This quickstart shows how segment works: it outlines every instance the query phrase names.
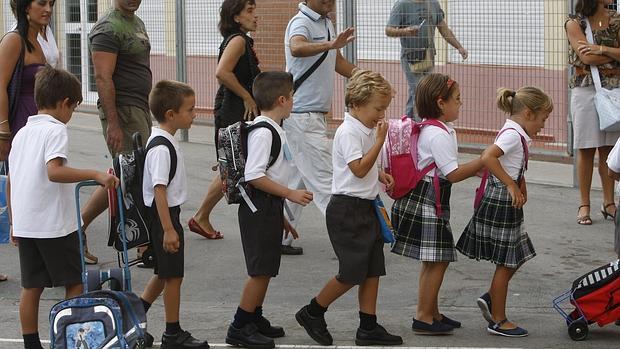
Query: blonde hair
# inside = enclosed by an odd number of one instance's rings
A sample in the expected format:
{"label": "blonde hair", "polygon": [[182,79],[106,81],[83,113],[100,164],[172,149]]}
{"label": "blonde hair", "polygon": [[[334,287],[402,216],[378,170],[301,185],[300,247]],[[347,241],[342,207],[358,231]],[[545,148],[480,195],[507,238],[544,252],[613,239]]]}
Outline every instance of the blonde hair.
{"label": "blonde hair", "polygon": [[350,79],[346,87],[345,100],[346,107],[360,106],[366,104],[373,94],[378,94],[384,96],[392,96],[392,88],[389,82],[379,73],[367,70],[358,69]]}
{"label": "blonde hair", "polygon": [[550,113],[553,109],[553,103],[550,97],[542,90],[536,87],[526,86],[515,91],[507,88],[498,88],[497,105],[499,109],[511,115],[515,115],[520,113],[527,108],[534,112],[543,111]]}

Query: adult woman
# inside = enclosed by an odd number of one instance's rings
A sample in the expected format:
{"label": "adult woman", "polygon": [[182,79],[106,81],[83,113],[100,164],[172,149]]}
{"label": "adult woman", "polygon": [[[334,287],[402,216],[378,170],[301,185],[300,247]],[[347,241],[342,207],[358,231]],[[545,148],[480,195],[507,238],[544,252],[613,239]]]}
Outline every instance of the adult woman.
{"label": "adult woman", "polygon": [[[7,160],[10,147],[10,143],[14,134],[24,126],[29,116],[37,114],[37,109],[34,99],[34,77],[39,68],[46,64],[45,56],[41,47],[36,39],[43,26],[48,26],[51,17],[54,0],[17,0],[14,13],[17,20],[17,31],[6,34],[0,42],[0,160]],[[23,67],[21,77],[16,77],[20,82],[20,89],[14,92],[16,96],[10,109],[9,87],[15,68],[20,65]],[[0,274],[0,281],[7,280],[6,276]],[[24,51],[23,62],[21,57],[22,47]]]}
{"label": "adult woman", "polygon": [[[215,138],[217,142],[218,130],[242,120],[250,120],[258,115],[256,104],[252,96],[251,88],[254,79],[260,72],[256,55],[253,48],[253,40],[246,34],[257,29],[256,0],[226,0],[221,4],[219,29],[224,39],[220,47],[218,65],[216,71],[216,76],[220,84],[215,100],[214,112],[215,116]],[[222,197],[221,188],[221,181],[217,175],[213,180],[208,189],[207,195],[197,213],[188,223],[190,230],[209,239],[221,239],[223,235],[214,229],[209,220],[209,216],[213,208]]]}
{"label": "adult woman", "polygon": [[[46,60],[47,64],[51,65],[51,66],[56,68],[60,66],[60,54],[58,49],[57,44],[50,26],[49,25],[41,26],[41,30],[38,35],[37,39],[44,53]],[[16,11],[16,0],[10,0],[10,6],[14,16],[17,18]],[[17,25],[16,23],[12,30],[17,30]]]}
{"label": "adult woman", "polygon": [[[577,168],[581,200],[577,215],[577,223],[583,225],[592,225],[592,220],[590,214],[590,195],[594,158],[598,149],[598,167],[603,189],[603,204],[601,208],[601,213],[605,219],[609,217],[614,218],[616,213],[614,202],[614,180],[607,176],[607,166],[606,161],[609,153],[620,133],[603,132],[598,129],[598,116],[594,104],[595,91],[590,70],[591,65],[598,66],[601,77],[602,87],[610,89],[620,87],[620,43],[617,38],[620,31],[620,14],[607,9],[608,5],[613,4],[613,0],[578,0],[575,9],[576,14],[565,23],[565,27],[570,44],[569,53],[569,63],[575,67],[575,73],[569,82],[572,90],[571,104],[574,128],[574,141],[577,152]],[[586,39],[586,20],[590,22],[595,40],[595,44],[589,44]]]}

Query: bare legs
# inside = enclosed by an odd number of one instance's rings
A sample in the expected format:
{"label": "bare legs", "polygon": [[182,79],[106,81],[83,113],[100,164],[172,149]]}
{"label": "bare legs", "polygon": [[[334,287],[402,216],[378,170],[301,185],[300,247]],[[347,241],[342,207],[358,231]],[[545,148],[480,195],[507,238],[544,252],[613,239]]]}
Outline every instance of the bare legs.
{"label": "bare legs", "polygon": [[[491,301],[492,307],[491,311],[494,322],[497,323],[507,318],[506,313],[506,304],[509,282],[515,273],[517,269],[504,267],[498,265],[491,283],[491,286],[489,290],[489,294],[491,297]],[[512,329],[516,328],[516,325],[510,322],[506,322],[500,327],[503,329]]]}
{"label": "bare legs", "polygon": [[[577,172],[580,192],[581,206],[578,213],[578,217],[583,217],[590,214],[590,196],[595,154],[598,149],[599,164],[598,169],[603,191],[603,204],[614,203],[614,180],[608,176],[606,163],[611,147],[605,145],[605,147],[582,149],[578,149],[577,166]],[[610,214],[615,214],[615,208],[610,205],[607,209]]]}
{"label": "bare legs", "polygon": [[416,315],[416,320],[424,322],[428,324],[432,324],[434,319],[442,319],[438,307],[438,294],[443,281],[444,274],[450,262],[423,262],[419,280],[419,287],[417,308]]}

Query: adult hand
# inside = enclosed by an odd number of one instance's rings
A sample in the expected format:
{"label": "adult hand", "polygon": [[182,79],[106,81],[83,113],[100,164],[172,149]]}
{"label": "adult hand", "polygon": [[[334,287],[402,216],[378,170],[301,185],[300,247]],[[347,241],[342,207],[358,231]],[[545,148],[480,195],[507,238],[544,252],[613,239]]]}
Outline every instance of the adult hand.
{"label": "adult hand", "polygon": [[354,33],[355,29],[350,27],[346,28],[343,32],[339,33],[335,40],[330,41],[331,45],[331,49],[339,49],[345,46],[349,43],[356,39],[355,38]]}
{"label": "adult hand", "polygon": [[591,44],[585,41],[580,40],[578,43],[579,44],[578,49],[579,53],[583,55],[603,55],[604,51],[604,46],[602,45],[595,44]]}
{"label": "adult hand", "polygon": [[463,60],[466,60],[468,57],[468,52],[465,48],[461,47],[458,51],[460,55],[461,55]]}
{"label": "adult hand", "polygon": [[244,119],[245,121],[249,121],[253,120],[257,115],[258,117],[258,110],[255,101],[251,98],[248,99],[243,101],[245,109],[244,115]]}
{"label": "adult hand", "polygon": [[7,160],[8,158],[9,153],[11,145],[9,140],[0,140],[0,160]]}
{"label": "adult hand", "polygon": [[111,124],[109,123],[107,127],[107,138],[106,140],[111,149],[116,153],[120,152],[122,148],[123,142],[123,135],[122,131],[118,125]]}
{"label": "adult hand", "polygon": [[412,26],[410,26],[402,28],[404,34],[406,34],[403,36],[417,36],[420,30],[420,26],[416,25]]}

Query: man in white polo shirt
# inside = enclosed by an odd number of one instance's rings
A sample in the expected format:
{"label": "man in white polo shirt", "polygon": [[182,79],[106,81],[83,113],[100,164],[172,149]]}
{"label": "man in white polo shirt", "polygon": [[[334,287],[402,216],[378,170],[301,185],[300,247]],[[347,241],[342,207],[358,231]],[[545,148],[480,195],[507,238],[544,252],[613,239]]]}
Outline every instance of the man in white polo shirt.
{"label": "man in white polo shirt", "polygon": [[[331,194],[332,164],[329,140],[326,135],[326,114],[331,108],[335,72],[349,78],[356,67],[345,59],[339,50],[355,39],[353,28],[348,28],[337,35],[331,20],[327,15],[334,10],[335,0],[309,0],[299,4],[299,12],[289,21],[285,35],[285,51],[287,71],[293,75],[297,87],[291,116],[283,123],[296,168],[290,175],[289,187],[295,189],[305,188],[314,193],[314,202],[324,216]],[[282,254],[303,254],[301,247],[291,247],[292,237],[283,236]],[[289,203],[292,209],[294,218],[293,224],[296,225],[301,214],[301,206]],[[305,75],[303,82],[299,83]]]}

